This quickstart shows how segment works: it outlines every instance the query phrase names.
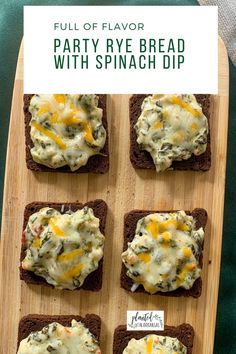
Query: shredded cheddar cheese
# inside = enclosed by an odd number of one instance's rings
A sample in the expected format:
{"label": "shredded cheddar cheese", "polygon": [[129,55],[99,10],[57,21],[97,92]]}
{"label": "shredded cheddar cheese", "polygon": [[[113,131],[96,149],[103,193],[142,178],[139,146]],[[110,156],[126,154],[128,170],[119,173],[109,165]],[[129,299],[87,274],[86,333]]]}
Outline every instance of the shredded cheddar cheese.
{"label": "shredded cheddar cheese", "polygon": [[51,117],[51,123],[54,124],[58,122],[59,113],[58,112],[54,112]]}
{"label": "shredded cheddar cheese", "polygon": [[186,257],[191,257],[192,254],[191,250],[187,247],[183,247],[183,252]]}
{"label": "shredded cheddar cheese", "polygon": [[41,241],[39,237],[37,236],[35,237],[34,238],[33,243],[33,247],[38,248],[36,249],[40,248],[41,244]]}
{"label": "shredded cheddar cheese", "polygon": [[83,250],[79,248],[80,249],[76,249],[72,251],[65,253],[62,254],[58,256],[58,261],[61,262],[65,262],[70,261],[74,259],[76,257],[82,256],[84,254],[84,250]]}
{"label": "shredded cheddar cheese", "polygon": [[153,337],[150,336],[147,340],[146,349],[147,354],[152,354],[153,346],[153,341],[154,343]]}
{"label": "shredded cheddar cheese", "polygon": [[177,222],[175,218],[171,218],[168,220],[164,221],[160,223],[160,232],[163,232],[167,230],[176,229],[177,225]]}
{"label": "shredded cheddar cheese", "polygon": [[53,95],[54,99],[58,102],[56,103],[60,103],[65,104],[66,102],[66,95],[64,94],[55,94]]}
{"label": "shredded cheddar cheese", "polygon": [[62,149],[66,149],[66,145],[60,137],[51,131],[45,128],[36,122],[34,120],[31,125],[37,130],[45,135],[51,139]]}
{"label": "shredded cheddar cheese", "polygon": [[162,236],[165,242],[168,242],[166,243],[170,242],[171,238],[171,233],[167,231],[166,231],[162,233]]}
{"label": "shredded cheddar cheese", "polygon": [[189,225],[182,223],[178,223],[177,226],[178,229],[182,231],[189,231],[190,229]]}
{"label": "shredded cheddar cheese", "polygon": [[177,96],[176,97],[175,95],[170,98],[170,102],[173,104],[178,105],[182,108],[190,113],[194,116],[196,117],[200,117],[202,114],[202,112],[198,111],[199,110],[193,108],[191,105],[191,104],[186,103],[185,101]]}
{"label": "shredded cheddar cheese", "polygon": [[193,122],[190,127],[192,131],[193,130],[197,130],[198,127],[196,123],[194,122]]}
{"label": "shredded cheddar cheese", "polygon": [[185,135],[184,131],[180,129],[181,130],[176,131],[173,135],[173,143],[175,144],[179,144],[184,141]]}
{"label": "shredded cheddar cheese", "polygon": [[148,263],[151,259],[151,258],[150,254],[146,253],[142,253],[140,254],[139,255],[139,259],[146,263]]}
{"label": "shredded cheddar cheese", "polygon": [[83,264],[78,264],[76,265],[67,271],[63,274],[62,274],[60,278],[63,282],[63,280],[67,280],[80,275],[82,270],[84,266]]}
{"label": "shredded cheddar cheese", "polygon": [[162,129],[163,127],[163,123],[158,121],[159,122],[156,122],[154,127],[156,128],[154,129]]}
{"label": "shredded cheddar cheese", "polygon": [[49,225],[51,226],[53,231],[55,235],[60,236],[65,236],[65,232],[59,227],[56,224],[53,218],[52,217],[49,221]]}
{"label": "shredded cheddar cheese", "polygon": [[158,236],[159,230],[158,222],[155,220],[151,220],[149,224],[147,225],[147,229],[151,234],[153,238],[156,238]]}
{"label": "shredded cheddar cheese", "polygon": [[45,114],[45,113],[49,113],[51,110],[51,104],[49,103],[45,103],[47,104],[44,104],[40,107],[38,111],[38,115],[41,116]]}

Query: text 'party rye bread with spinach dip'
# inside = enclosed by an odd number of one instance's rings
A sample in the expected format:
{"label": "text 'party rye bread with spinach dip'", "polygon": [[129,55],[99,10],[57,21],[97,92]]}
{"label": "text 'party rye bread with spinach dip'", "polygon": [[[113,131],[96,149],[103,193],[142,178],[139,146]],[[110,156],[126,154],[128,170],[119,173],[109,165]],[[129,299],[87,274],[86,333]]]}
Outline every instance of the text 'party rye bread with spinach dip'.
{"label": "text 'party rye bread with spinach dip'", "polygon": [[[200,277],[202,265],[202,253],[204,237],[204,231],[206,219],[206,213],[204,209],[195,209],[195,215],[190,215],[184,211],[166,212],[141,213],[134,211],[126,215],[125,226],[125,238],[124,251],[122,254],[122,260],[123,264],[121,278],[121,285],[126,289],[134,292],[142,286],[145,292],[152,294],[165,294],[171,296],[181,296],[179,295],[199,297],[201,291],[191,294],[191,290]],[[127,230],[129,230],[129,223],[128,218],[132,226],[133,236],[130,232],[128,239],[126,238]],[[132,283],[127,286],[126,278],[132,280]],[[203,220],[202,224],[199,223],[198,216]],[[181,295],[181,289],[184,289]],[[136,222],[132,219],[135,218]]]}
{"label": "text 'party rye bread with spinach dip'", "polygon": [[[23,233],[22,244],[23,250],[21,260],[21,278],[31,283],[28,279],[27,275],[33,273],[40,278],[42,278],[49,284],[59,289],[66,289],[73,290],[82,287],[87,278],[98,269],[103,256],[103,251],[105,238],[100,229],[100,218],[96,217],[93,208],[88,204],[80,208],[74,208],[74,212],[70,209],[66,211],[62,210],[68,207],[62,204],[61,209],[63,212],[52,206],[47,206],[39,209],[29,216]],[[105,202],[98,200],[93,202],[92,206],[102,207],[102,211],[106,217],[107,208]],[[103,274],[99,271],[98,277]],[[95,289],[97,284],[94,284]],[[35,282],[37,285],[37,278]]]}
{"label": "text 'party rye bread with spinach dip'", "polygon": [[130,152],[130,158],[132,163],[135,168],[141,168],[156,169],[157,172],[162,172],[169,169],[184,170],[201,170],[205,171],[209,169],[211,161],[209,120],[210,108],[210,95],[194,95],[154,94],[152,95],[133,95],[130,100],[131,143]]}
{"label": "text 'party rye bread with spinach dip'", "polygon": [[108,141],[106,110],[106,95],[68,94],[36,94],[34,95],[24,95],[24,102],[25,121],[26,141],[26,155],[27,167],[36,171],[82,172],[88,172],[103,173],[107,171],[109,166],[108,149]]}
{"label": "text 'party rye bread with spinach dip'", "polygon": [[[80,318],[80,316],[53,316],[33,315],[29,315],[21,319],[19,326],[19,345],[17,354],[34,354],[55,353],[62,354],[66,353],[77,354],[101,354],[101,352],[98,341],[100,332],[101,321],[99,317],[95,315],[88,315],[84,318]],[[95,327],[97,323],[98,328]]]}

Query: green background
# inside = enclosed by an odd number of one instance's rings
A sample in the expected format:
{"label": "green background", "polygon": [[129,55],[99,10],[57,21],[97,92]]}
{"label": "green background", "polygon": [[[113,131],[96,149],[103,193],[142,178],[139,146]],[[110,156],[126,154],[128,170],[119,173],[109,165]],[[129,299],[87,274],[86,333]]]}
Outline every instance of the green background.
{"label": "green background", "polygon": [[[230,61],[230,94],[229,117],[229,134],[227,164],[227,174],[223,240],[222,260],[219,299],[214,354],[231,354],[236,353],[235,335],[236,323],[236,255],[235,229],[236,209],[236,194],[235,190],[236,174],[236,149],[235,145],[236,129],[236,69]],[[2,206],[2,196],[8,127],[14,78],[17,60],[18,51],[23,32],[23,5],[198,5],[197,1],[193,0],[139,1],[55,1],[46,0],[44,1],[0,0],[0,117],[1,121],[0,138],[0,209]],[[210,354],[208,353],[198,353],[201,354]]]}

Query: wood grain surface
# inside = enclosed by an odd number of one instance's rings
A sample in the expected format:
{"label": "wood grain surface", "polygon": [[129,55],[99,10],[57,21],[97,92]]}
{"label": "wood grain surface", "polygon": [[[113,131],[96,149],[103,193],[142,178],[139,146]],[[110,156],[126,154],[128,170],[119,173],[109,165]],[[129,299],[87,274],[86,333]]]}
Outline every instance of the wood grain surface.
{"label": "wood grain surface", "polygon": [[[212,166],[208,173],[171,171],[158,175],[153,171],[134,171],[129,160],[129,140],[128,95],[108,95],[108,117],[110,137],[110,168],[109,173],[102,175],[83,174],[33,173],[27,170],[25,162],[24,129],[22,105],[23,89],[23,49],[21,45],[15,80],[10,124],[5,181],[0,262],[0,284],[1,288],[0,299],[0,354],[12,354],[16,352],[17,335],[19,319],[24,315],[32,313],[56,315],[61,314],[79,314],[94,313],[100,315],[102,320],[101,349],[104,354],[112,354],[113,333],[116,326],[126,323],[126,310],[159,310],[165,310],[165,322],[170,325],[177,325],[183,322],[189,322],[196,330],[193,354],[212,354],[213,348],[220,267],[223,214],[226,159],[228,112],[228,57],[223,43],[219,38],[219,95],[213,97],[211,110]],[[29,286],[20,281],[18,272],[24,206],[29,202],[38,201],[72,202],[77,200],[83,203],[100,197],[107,202],[109,209],[106,228],[106,239],[104,261],[103,288],[98,292],[83,291],[78,292],[60,291],[42,286]],[[191,210],[197,207],[206,208],[209,218],[205,239],[202,295],[199,299],[171,298],[141,294],[131,294],[120,288],[119,281],[123,235],[123,218],[125,213],[135,208],[156,210],[185,209]]]}

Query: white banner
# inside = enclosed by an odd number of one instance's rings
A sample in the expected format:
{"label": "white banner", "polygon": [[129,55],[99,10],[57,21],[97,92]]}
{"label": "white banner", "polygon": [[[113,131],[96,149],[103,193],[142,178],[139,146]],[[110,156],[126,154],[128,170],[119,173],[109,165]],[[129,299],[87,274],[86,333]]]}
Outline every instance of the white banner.
{"label": "white banner", "polygon": [[31,93],[120,93],[205,93],[216,94],[218,89],[218,20],[217,7],[181,6],[24,6],[24,93]]}

